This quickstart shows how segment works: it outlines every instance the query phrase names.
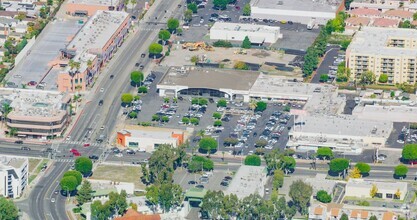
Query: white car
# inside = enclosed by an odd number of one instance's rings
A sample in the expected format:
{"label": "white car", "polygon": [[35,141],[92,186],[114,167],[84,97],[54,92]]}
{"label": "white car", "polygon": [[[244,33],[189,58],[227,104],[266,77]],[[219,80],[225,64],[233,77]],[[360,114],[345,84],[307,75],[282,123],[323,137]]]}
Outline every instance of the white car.
{"label": "white car", "polygon": [[68,142],[71,138],[71,136],[67,136],[66,139]]}
{"label": "white car", "polygon": [[102,88],[101,87],[100,92],[104,92],[104,88]]}
{"label": "white car", "polygon": [[55,202],[55,198],[52,198],[51,201],[53,204]]}

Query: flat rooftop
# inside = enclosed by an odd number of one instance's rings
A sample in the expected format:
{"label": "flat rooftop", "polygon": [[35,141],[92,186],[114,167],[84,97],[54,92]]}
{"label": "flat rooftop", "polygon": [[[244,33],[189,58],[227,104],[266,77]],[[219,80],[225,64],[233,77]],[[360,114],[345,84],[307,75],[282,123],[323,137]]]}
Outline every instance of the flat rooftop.
{"label": "flat rooftop", "polygon": [[355,36],[350,44],[348,48],[352,53],[372,54],[379,55],[383,55],[391,57],[394,56],[417,56],[417,48],[411,48],[389,47],[387,46],[390,39],[405,39],[411,41],[417,39],[417,30],[413,29],[391,28],[369,27],[362,27],[361,31],[356,32]]}
{"label": "flat rooftop", "polygon": [[192,67],[172,67],[163,77],[158,85],[175,86],[185,86],[189,88],[201,88],[224,89],[243,90],[245,91],[250,89],[253,85],[260,74],[260,72],[252,71],[227,70],[219,69],[207,69]]}
{"label": "flat rooftop", "polygon": [[[417,107],[411,106],[389,106],[371,105],[367,105],[363,106],[359,105],[354,108],[352,114],[362,119],[382,120],[386,121],[399,122],[412,122],[417,123]],[[386,116],[389,115],[389,117]]]}
{"label": "flat rooftop", "polygon": [[361,179],[352,179],[351,177],[347,183],[346,187],[351,187],[368,189],[372,187],[373,183],[374,184],[376,185],[378,189],[385,190],[391,190],[395,191],[399,189],[402,190],[407,189],[408,185],[408,183],[404,182],[387,182],[369,181]]}
{"label": "flat rooftop", "polygon": [[71,0],[67,2],[71,4],[80,4],[91,5],[108,6],[113,6],[118,5],[119,1],[117,0]]}
{"label": "flat rooftop", "polygon": [[11,102],[10,105],[13,109],[13,111],[9,113],[8,117],[19,116],[34,117],[41,118],[59,116],[66,113],[66,106],[64,103],[68,102],[70,97],[65,93],[50,91],[37,90],[23,89],[12,89],[4,88],[0,90],[0,99],[4,102]]}
{"label": "flat rooftop", "polygon": [[5,168],[7,168],[9,166],[15,168],[20,168],[23,164],[28,162],[28,159],[26,158],[19,158],[7,156],[0,156],[0,169]]}
{"label": "flat rooftop", "polygon": [[173,139],[171,135],[172,135],[172,132],[164,131],[154,131],[136,130],[128,130],[124,129],[118,132],[123,133],[125,133],[123,134],[130,133],[134,139],[136,137],[140,138],[144,138],[163,139]]}
{"label": "flat rooftop", "polygon": [[271,33],[275,33],[280,31],[280,27],[276,27],[263,25],[253,24],[237,23],[219,22],[215,22],[213,26],[211,27],[210,31],[235,31],[251,33],[254,32]]}
{"label": "flat rooftop", "polygon": [[356,118],[355,116],[349,115],[339,115],[335,116],[321,115],[316,115],[312,116],[306,115],[305,116],[301,116],[296,119],[294,123],[304,123],[304,125],[297,125],[292,128],[291,132],[310,133],[328,135],[353,136],[351,137],[383,137],[388,138],[391,132],[393,126],[393,122],[361,119]]}
{"label": "flat rooftop", "polygon": [[342,1],[336,0],[315,0],[317,1],[309,0],[251,0],[251,6],[254,7],[264,8],[271,9],[287,10],[306,11],[335,12]]}
{"label": "flat rooftop", "polygon": [[262,166],[251,166],[243,165],[239,167],[239,168],[231,182],[225,193],[226,195],[235,194],[239,198],[243,198],[248,196],[251,194],[259,194],[262,198],[264,194],[264,186],[266,179],[266,168]]}
{"label": "flat rooftop", "polygon": [[35,43],[28,54],[8,75],[7,82],[12,82],[21,87],[21,84],[26,84],[31,81],[36,81],[37,83],[44,82],[46,83],[45,90],[56,90],[57,72],[51,71],[51,62],[60,55],[60,49],[65,47],[68,42],[70,37],[74,36],[83,25],[73,20],[61,21],[57,20],[51,22],[45,27],[41,36],[37,38]]}

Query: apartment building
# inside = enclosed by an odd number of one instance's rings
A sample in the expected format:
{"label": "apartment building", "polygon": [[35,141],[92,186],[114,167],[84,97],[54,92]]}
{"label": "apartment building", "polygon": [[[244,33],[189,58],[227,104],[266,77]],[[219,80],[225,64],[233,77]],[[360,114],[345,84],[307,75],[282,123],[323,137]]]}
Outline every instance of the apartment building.
{"label": "apartment building", "polygon": [[69,122],[69,106],[70,96],[66,93],[38,90],[1,88],[0,92],[1,104],[7,104],[11,107],[11,111],[7,113],[7,110],[3,109],[3,113],[10,133],[13,130],[18,137],[37,138],[43,138],[61,136]]}
{"label": "apartment building", "polygon": [[0,156],[0,195],[11,198],[16,198],[20,197],[22,193],[26,188],[28,184],[28,169],[29,164],[28,162],[28,158],[20,158],[4,156]]}
{"label": "apartment building", "polygon": [[351,79],[357,78],[365,71],[371,71],[376,75],[377,79],[382,74],[388,74],[388,84],[403,83],[415,84],[417,81],[417,71],[416,67],[417,53],[417,30],[411,29],[386,28],[372,27],[363,27],[361,31],[357,32],[347,50],[346,51],[346,66],[351,69]]}
{"label": "apartment building", "polygon": [[128,13],[120,11],[99,11],[94,14],[74,37],[65,49],[60,49],[61,55],[60,65],[65,66],[64,70],[59,73],[57,81],[59,91],[67,91],[69,92],[84,91],[88,85],[92,84],[95,77],[99,72],[104,63],[108,61],[122,44],[130,26],[130,17]]}

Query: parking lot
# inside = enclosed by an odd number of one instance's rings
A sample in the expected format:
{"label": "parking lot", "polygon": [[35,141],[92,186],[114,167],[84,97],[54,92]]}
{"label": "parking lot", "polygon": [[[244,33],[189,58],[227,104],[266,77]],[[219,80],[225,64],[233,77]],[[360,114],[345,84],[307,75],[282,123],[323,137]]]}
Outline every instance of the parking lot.
{"label": "parking lot", "polygon": [[[220,184],[223,182],[230,182],[233,177],[232,173],[238,169],[238,166],[236,165],[231,166],[221,165],[222,167],[219,168],[215,166],[214,170],[209,173],[190,173],[185,169],[177,169],[173,175],[174,183],[179,184],[185,191],[195,186],[199,187],[203,187],[209,190],[221,190],[223,191],[227,189],[227,184]],[[226,176],[228,181],[224,181]]]}
{"label": "parking lot", "polygon": [[342,62],[344,58],[339,54],[340,48],[339,46],[328,46],[327,49],[326,55],[324,56],[323,60],[320,65],[317,69],[316,73],[310,82],[315,83],[320,83],[320,76],[326,74],[329,76],[329,81],[331,81],[336,78],[337,65],[341,62]]}

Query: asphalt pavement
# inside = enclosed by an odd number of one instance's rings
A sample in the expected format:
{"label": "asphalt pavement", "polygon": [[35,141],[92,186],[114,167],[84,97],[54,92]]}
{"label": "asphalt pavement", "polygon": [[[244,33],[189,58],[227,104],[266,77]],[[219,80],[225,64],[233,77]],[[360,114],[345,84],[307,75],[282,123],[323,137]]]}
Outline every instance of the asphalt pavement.
{"label": "asphalt pavement", "polygon": [[329,46],[325,55],[322,62],[321,62],[319,67],[317,68],[316,73],[313,77],[311,81],[311,83],[320,83],[320,76],[324,74],[328,74],[329,70],[330,70],[330,66],[333,66],[333,62],[335,61],[337,56],[340,49],[340,47],[338,46]]}
{"label": "asphalt pavement", "polygon": [[[111,133],[118,118],[117,116],[121,108],[120,95],[125,92],[129,92],[131,88],[127,86],[130,81],[130,72],[134,70],[136,61],[135,57],[139,57],[141,53],[147,53],[147,48],[150,43],[156,40],[159,29],[155,28],[156,24],[141,21],[138,30],[141,30],[130,34],[129,38],[119,50],[107,68],[102,73],[100,77],[104,79],[94,88],[95,92],[91,91],[94,95],[88,104],[84,107],[83,111],[77,120],[69,135],[71,136],[70,140],[81,142],[86,141],[85,136],[88,128],[92,128],[92,134],[89,134],[90,141],[95,139],[103,134],[108,138]],[[37,220],[52,220],[68,219],[65,207],[65,197],[57,196],[56,201],[52,203],[50,199],[53,191],[59,187],[59,179],[64,172],[68,170],[72,162],[56,162],[50,170],[50,176],[55,178],[42,178],[36,188],[32,190],[30,197],[27,201],[29,204],[28,212],[32,219]],[[155,17],[160,17],[161,29],[169,16],[176,16],[173,13],[179,1],[158,1],[148,13],[150,18]],[[81,146],[68,144],[62,144],[57,147],[58,154],[66,154],[69,148],[74,148],[93,153],[100,147],[95,147],[85,148]],[[104,105],[99,108],[98,101],[104,99]],[[151,60],[145,60],[142,64],[147,65]],[[111,74],[115,75],[114,79],[109,79]],[[99,92],[99,88],[104,88],[104,92]],[[167,15],[164,10],[168,11]]]}

